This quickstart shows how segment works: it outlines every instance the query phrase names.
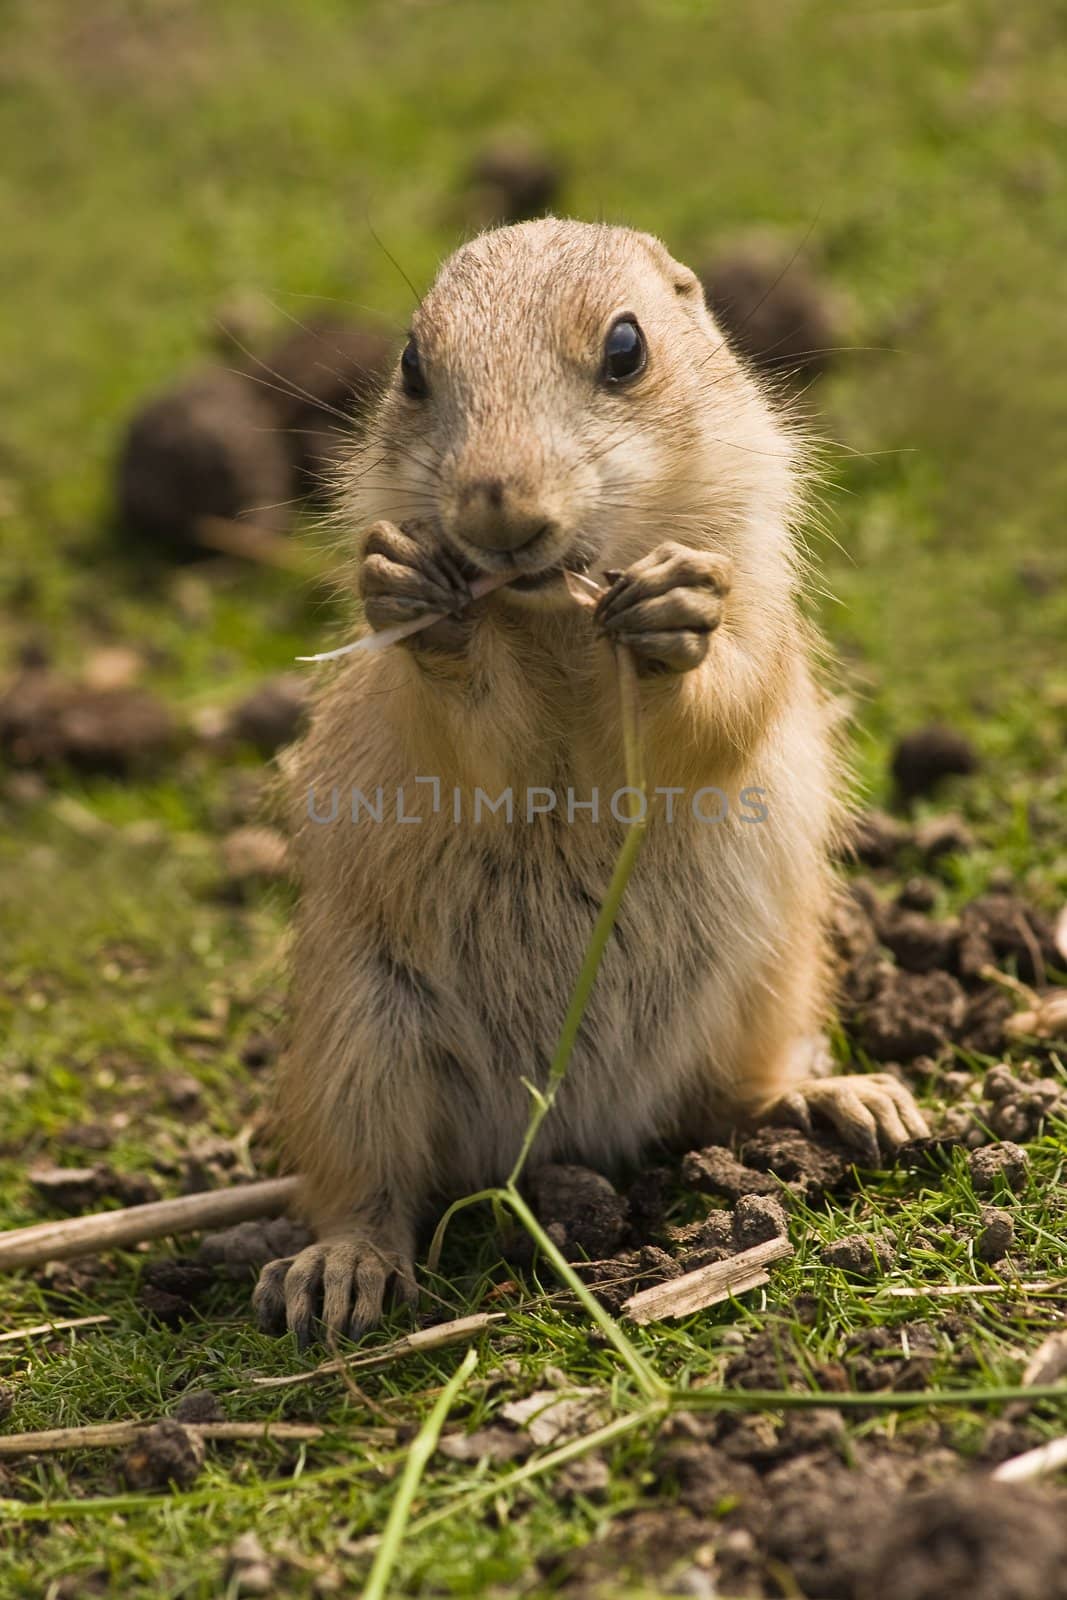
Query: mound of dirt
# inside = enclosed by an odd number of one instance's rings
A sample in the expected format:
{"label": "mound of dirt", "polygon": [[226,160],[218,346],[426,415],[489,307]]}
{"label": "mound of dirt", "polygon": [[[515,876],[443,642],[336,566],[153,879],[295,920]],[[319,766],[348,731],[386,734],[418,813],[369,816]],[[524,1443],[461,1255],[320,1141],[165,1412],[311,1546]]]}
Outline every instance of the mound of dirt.
{"label": "mound of dirt", "polygon": [[251,744],[265,757],[271,756],[294,740],[302,732],[309,705],[309,686],[306,678],[296,673],[287,672],[266,679],[254,690],[243,698],[228,714],[227,730],[231,737]]}
{"label": "mound of dirt", "polygon": [[531,1186],[539,1218],[567,1258],[601,1259],[613,1255],[626,1233],[628,1217],[627,1203],[606,1178],[582,1166],[553,1164],[541,1167],[532,1175]]}
{"label": "mound of dirt", "polygon": [[248,367],[249,376],[260,383],[296,472],[301,491],[315,495],[328,489],[331,472],[358,425],[377,396],[395,357],[397,341],[375,329],[335,317],[319,317],[300,327],[266,353],[261,362]]}
{"label": "mound of dirt", "polygon": [[463,210],[469,225],[478,228],[517,223],[541,216],[553,209],[562,185],[564,169],[552,155],[524,135],[500,136],[477,154],[471,166]]}
{"label": "mound of dirt", "polygon": [[1067,1595],[1067,1501],[1035,1489],[969,1478],[917,1495],[903,1497],[872,1525],[878,1532],[862,1583],[865,1600],[944,1600],[950,1596],[968,1596],[970,1600],[1060,1600]]}
{"label": "mound of dirt", "polygon": [[277,413],[254,385],[236,373],[210,367],[148,400],[131,420],[119,457],[116,488],[119,519],[125,532],[163,555],[188,559],[205,553],[197,528],[203,519],[246,520],[272,532],[284,531],[290,521],[293,480],[288,453],[278,431]]}
{"label": "mound of dirt", "polygon": [[198,1476],[204,1460],[204,1444],[200,1436],[176,1420],[164,1419],[140,1431],[136,1442],[128,1448],[122,1460],[122,1471],[130,1489],[143,1490],[167,1488],[188,1489]]}
{"label": "mound of dirt", "polygon": [[708,305],[732,346],[761,370],[776,376],[804,381],[824,371],[842,340],[831,299],[803,263],[777,251],[750,246],[727,250],[706,264],[700,272]]}
{"label": "mound of dirt", "polygon": [[0,751],[18,766],[68,765],[83,771],[122,775],[154,766],[175,748],[178,730],[166,705],[150,692],[140,689],[93,689],[45,670],[23,673],[0,698]]}
{"label": "mound of dirt", "polygon": [[957,730],[944,724],[934,723],[912,731],[899,739],[891,760],[891,772],[902,800],[906,802],[932,793],[943,780],[951,776],[968,776],[978,769],[978,756],[973,744]]}

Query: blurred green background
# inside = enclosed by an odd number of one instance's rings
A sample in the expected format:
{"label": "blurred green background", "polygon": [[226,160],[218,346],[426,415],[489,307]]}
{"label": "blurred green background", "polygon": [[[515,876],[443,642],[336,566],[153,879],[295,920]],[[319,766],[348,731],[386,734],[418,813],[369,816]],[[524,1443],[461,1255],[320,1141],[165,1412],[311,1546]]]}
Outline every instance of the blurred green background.
{"label": "blurred green background", "polygon": [[[1062,708],[1067,394],[1067,8],[1053,0],[915,5],[764,0],[742,6],[681,0],[523,4],[248,0],[99,0],[83,8],[53,0],[4,0],[2,16],[0,420],[4,563],[7,642],[36,620],[75,662],[82,642],[74,622],[102,606],[186,651],[165,615],[127,611],[127,586],[109,570],[109,466],[130,408],[204,353],[220,303],[253,290],[298,320],[344,300],[402,329],[411,293],[371,231],[419,287],[463,231],[457,200],[473,155],[499,129],[521,128],[561,160],[565,211],[652,228],[690,262],[752,229],[772,229],[842,301],[847,352],[815,396],[818,429],[836,445],[817,554],[825,575],[824,620],[870,706],[864,722],[879,732],[931,711],[977,718],[980,739],[999,750],[1020,703],[1029,733],[1042,735],[1033,700]],[[289,646],[249,626],[237,641],[250,669],[284,662]]]}

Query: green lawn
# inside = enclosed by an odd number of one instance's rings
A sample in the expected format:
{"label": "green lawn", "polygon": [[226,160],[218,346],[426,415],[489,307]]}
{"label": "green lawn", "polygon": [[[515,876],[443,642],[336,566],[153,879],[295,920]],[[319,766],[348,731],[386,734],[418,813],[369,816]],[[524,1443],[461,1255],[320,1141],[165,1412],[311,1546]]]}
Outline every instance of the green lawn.
{"label": "green lawn", "polygon": [[[109,474],[124,420],[141,395],[210,353],[218,309],[236,293],[266,296],[280,325],[343,301],[402,330],[416,287],[459,238],[458,203],[471,154],[494,130],[529,128],[566,164],[565,210],[651,228],[694,265],[722,241],[770,229],[837,295],[849,346],[814,396],[826,445],[819,511],[807,533],[820,575],[813,603],[836,648],[853,709],[855,765],[876,800],[887,797],[886,754],[898,733],[934,715],[958,723],[983,754],[982,774],[953,790],[979,840],[943,893],[951,907],[1008,866],[1033,900],[1054,911],[1067,890],[1067,541],[1062,528],[1067,477],[1067,6],[1055,0],[898,6],[779,0],[732,6],[688,0],[421,0],[139,0],[0,0],[0,663],[39,642],[67,672],[116,639],[148,652],[147,682],[187,718],[222,704],[337,634],[340,614],[292,577],[252,570],[144,572],[121,557],[112,527]],[[52,776],[40,795],[0,791],[0,1224],[13,1227],[44,1215],[24,1178],[35,1158],[82,1163],[63,1130],[114,1119],[109,1163],[155,1175],[166,1192],[191,1142],[257,1128],[268,1077],[242,1064],[241,1045],[279,1014],[286,905],[278,893],[235,906],[216,897],[217,847],[241,772],[191,746],[162,777],[130,784]],[[0,1464],[0,1497],[66,1504],[46,1520],[0,1520],[0,1590],[5,1596],[234,1594],[225,1552],[250,1529],[277,1559],[274,1594],[351,1593],[368,1566],[356,1542],[381,1528],[409,1435],[460,1358],[454,1351],[402,1360],[363,1382],[386,1424],[336,1382],[258,1391],[252,1377],[297,1369],[300,1357],[250,1329],[244,1286],[217,1286],[178,1332],[153,1320],[135,1297],[143,1257],[132,1252],[60,1301],[29,1278],[0,1281],[0,1324],[107,1313],[110,1324],[51,1344],[0,1343],[0,1378],[15,1400],[4,1428],[24,1430],[160,1414],[187,1388],[211,1388],[231,1419],[316,1418],[332,1432],[307,1448],[220,1445],[188,1493],[97,1503],[124,1490],[112,1451]],[[995,1283],[948,1228],[979,1216],[962,1157],[928,1173],[872,1179],[851,1200],[795,1216],[796,1259],[776,1272],[766,1311],[757,1297],[636,1340],[671,1381],[718,1374],[740,1328],[771,1323],[808,1361],[830,1362],[867,1323],[943,1317],[940,1300],[887,1301],[819,1260],[830,1236],[896,1233],[895,1284]],[[615,1514],[656,1500],[654,1439],[646,1429],[612,1447],[607,1492],[558,1498],[550,1478],[412,1538],[402,1556],[395,1593],[553,1593],[563,1581],[554,1559],[604,1531]],[[466,1224],[446,1259],[442,1315],[505,1310],[450,1426],[472,1426],[549,1365],[628,1403],[618,1365],[546,1274],[527,1302],[489,1296],[505,1276],[487,1218]],[[1063,1267],[1062,1131],[1036,1143],[1016,1226],[1028,1273]],[[998,1299],[965,1302],[974,1386],[1010,1384],[1043,1330]],[[416,1512],[421,1516],[508,1467],[436,1462]],[[989,1421],[976,1407],[938,1411],[939,1442],[973,1454]],[[859,1437],[933,1427],[919,1416],[849,1422]],[[178,1072],[203,1085],[198,1109],[179,1113],[170,1090]],[[928,1381],[960,1381],[946,1346]],[[394,1443],[366,1443],[370,1425],[400,1428]],[[1063,1408],[1044,1412],[1038,1429],[1063,1433]]]}

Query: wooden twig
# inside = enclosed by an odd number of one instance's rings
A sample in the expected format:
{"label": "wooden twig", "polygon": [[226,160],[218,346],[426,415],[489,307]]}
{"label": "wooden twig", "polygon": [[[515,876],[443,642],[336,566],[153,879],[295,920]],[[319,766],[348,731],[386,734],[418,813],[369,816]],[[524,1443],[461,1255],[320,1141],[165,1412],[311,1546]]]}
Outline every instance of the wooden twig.
{"label": "wooden twig", "polygon": [[[154,1424],[150,1421],[119,1421],[107,1423],[0,1436],[0,1457],[12,1457],[26,1454],[55,1453],[69,1450],[98,1447],[120,1447],[134,1444],[142,1432]],[[266,1421],[262,1422],[223,1422],[182,1424],[191,1432],[206,1440],[222,1441],[267,1440],[309,1441],[321,1438],[326,1430],[319,1425]]]}
{"label": "wooden twig", "polygon": [[64,1260],[126,1246],[174,1234],[228,1226],[248,1220],[279,1215],[285,1211],[297,1193],[298,1179],[278,1178],[173,1199],[34,1225],[0,1234],[0,1271],[36,1266],[52,1260]]}
{"label": "wooden twig", "polygon": [[873,1298],[889,1297],[902,1299],[992,1297],[1024,1293],[1031,1294],[1060,1293],[1067,1284],[1067,1279],[1051,1277],[1045,1280],[1031,1281],[1008,1279],[999,1284],[971,1284],[911,1286],[879,1286],[874,1292]]}
{"label": "wooden twig", "polygon": [[1024,1385],[1043,1385],[1057,1381],[1067,1373],[1067,1330],[1057,1330],[1046,1337],[1027,1362],[1021,1380]]}
{"label": "wooden twig", "polygon": [[206,549],[255,564],[290,572],[307,579],[337,581],[337,569],[306,546],[273,531],[254,524],[216,516],[204,516],[196,520],[194,531],[198,543]]}
{"label": "wooden twig", "polygon": [[260,1388],[274,1388],[303,1384],[339,1372],[343,1369],[363,1371],[386,1365],[397,1358],[410,1354],[433,1352],[449,1345],[474,1339],[493,1325],[505,1320],[505,1313],[477,1313],[472,1315],[419,1330],[365,1353],[328,1361],[311,1370],[282,1376],[253,1378],[251,1383]]}
{"label": "wooden twig", "polygon": [[1067,1465],[1067,1437],[1060,1437],[1045,1444],[1011,1458],[999,1464],[992,1474],[993,1479],[1000,1482],[1013,1483],[1021,1482],[1056,1471]]}
{"label": "wooden twig", "polygon": [[50,1335],[65,1331],[111,1323],[112,1319],[109,1314],[98,1314],[83,1317],[46,1322],[26,1327],[10,1330],[0,1335],[0,1343],[8,1343]]}
{"label": "wooden twig", "polygon": [[769,1281],[765,1268],[771,1263],[793,1255],[793,1249],[786,1237],[775,1237],[725,1260],[708,1265],[638,1292],[624,1302],[623,1311],[632,1321],[640,1324],[688,1315],[765,1284]]}

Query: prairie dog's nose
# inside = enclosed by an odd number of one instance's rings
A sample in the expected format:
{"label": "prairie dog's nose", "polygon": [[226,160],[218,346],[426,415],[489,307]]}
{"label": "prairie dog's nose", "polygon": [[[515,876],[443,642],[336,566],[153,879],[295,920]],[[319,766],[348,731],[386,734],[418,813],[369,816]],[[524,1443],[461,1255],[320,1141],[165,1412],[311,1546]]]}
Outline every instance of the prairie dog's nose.
{"label": "prairie dog's nose", "polygon": [[519,550],[551,526],[551,518],[516,485],[498,477],[470,479],[458,489],[456,520],[459,534],[470,543],[482,549],[509,552]]}

